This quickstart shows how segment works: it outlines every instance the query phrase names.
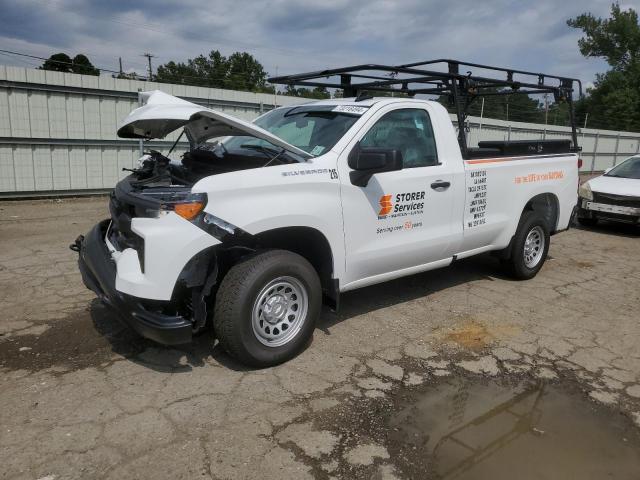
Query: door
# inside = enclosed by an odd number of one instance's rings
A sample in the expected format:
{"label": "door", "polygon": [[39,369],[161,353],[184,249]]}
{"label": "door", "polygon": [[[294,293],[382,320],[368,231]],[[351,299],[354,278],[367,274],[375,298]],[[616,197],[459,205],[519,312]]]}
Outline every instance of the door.
{"label": "door", "polygon": [[[379,111],[359,133],[341,155],[339,162],[345,237],[346,265],[345,284],[444,259],[450,256],[453,237],[453,192],[458,189],[450,188],[453,177],[451,165],[439,157],[433,127],[426,108],[399,108],[393,105]],[[403,170],[374,174],[366,186],[360,187],[350,183],[347,157],[359,140],[361,148],[372,147],[397,149],[401,152],[403,160]]]}

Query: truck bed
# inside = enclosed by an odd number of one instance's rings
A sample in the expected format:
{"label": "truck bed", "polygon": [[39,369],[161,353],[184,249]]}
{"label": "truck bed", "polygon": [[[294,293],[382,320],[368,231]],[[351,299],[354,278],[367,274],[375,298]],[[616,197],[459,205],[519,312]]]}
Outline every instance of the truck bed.
{"label": "truck bed", "polygon": [[571,140],[555,140],[526,140],[504,141],[482,141],[478,143],[478,148],[468,148],[466,159],[481,158],[490,158],[504,156],[522,156],[537,155],[560,154],[568,154],[572,152],[571,144]]}

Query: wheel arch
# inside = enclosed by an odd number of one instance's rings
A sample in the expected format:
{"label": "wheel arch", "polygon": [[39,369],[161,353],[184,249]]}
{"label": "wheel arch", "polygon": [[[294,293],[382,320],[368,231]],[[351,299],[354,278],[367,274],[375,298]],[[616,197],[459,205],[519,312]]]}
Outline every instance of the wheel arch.
{"label": "wheel arch", "polygon": [[524,216],[525,212],[530,211],[534,211],[541,214],[546,221],[550,235],[556,233],[559,219],[559,201],[557,196],[553,193],[549,192],[545,192],[536,195],[527,201],[521,212],[520,219]]}
{"label": "wheel arch", "polygon": [[272,229],[252,235],[253,248],[257,250],[274,249],[284,249],[295,253],[306,259],[314,268],[319,275],[325,301],[335,308],[338,304],[339,294],[338,280],[334,278],[335,267],[334,256],[328,238],[316,228],[304,226],[291,226]]}
{"label": "wheel arch", "polygon": [[546,221],[550,235],[556,234],[559,218],[559,201],[557,196],[550,192],[543,192],[535,195],[528,200],[522,208],[513,232],[506,247],[493,253],[502,260],[511,258],[512,245],[516,234],[521,224],[526,212],[532,211],[540,213]]}

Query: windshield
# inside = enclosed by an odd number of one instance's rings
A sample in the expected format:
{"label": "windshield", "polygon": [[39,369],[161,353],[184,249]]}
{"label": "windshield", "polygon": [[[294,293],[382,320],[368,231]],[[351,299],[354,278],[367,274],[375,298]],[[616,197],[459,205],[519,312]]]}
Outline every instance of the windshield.
{"label": "windshield", "polygon": [[[254,123],[287,142],[315,156],[321,155],[332,148],[337,142],[359,118],[359,114],[354,114],[337,111],[335,106],[301,106],[303,107],[281,108],[272,111],[257,119]],[[250,136],[233,136],[224,141],[224,146],[229,150],[247,148],[274,148],[270,142]]]}
{"label": "windshield", "polygon": [[640,179],[640,156],[636,157],[632,157],[624,161],[620,164],[613,168],[608,172],[604,175],[610,177],[616,177],[634,179]]}

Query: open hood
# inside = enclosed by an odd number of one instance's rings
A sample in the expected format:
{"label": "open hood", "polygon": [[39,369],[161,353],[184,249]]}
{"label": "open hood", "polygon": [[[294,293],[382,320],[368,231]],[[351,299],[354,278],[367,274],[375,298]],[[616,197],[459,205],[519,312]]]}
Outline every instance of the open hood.
{"label": "open hood", "polygon": [[185,127],[190,138],[198,144],[212,138],[218,137],[247,135],[268,141],[272,144],[307,159],[312,155],[265,130],[249,122],[238,119],[224,113],[183,100],[158,90],[140,93],[146,104],[130,112],[118,129],[117,135],[122,138],[163,138],[168,134],[181,127]]}

